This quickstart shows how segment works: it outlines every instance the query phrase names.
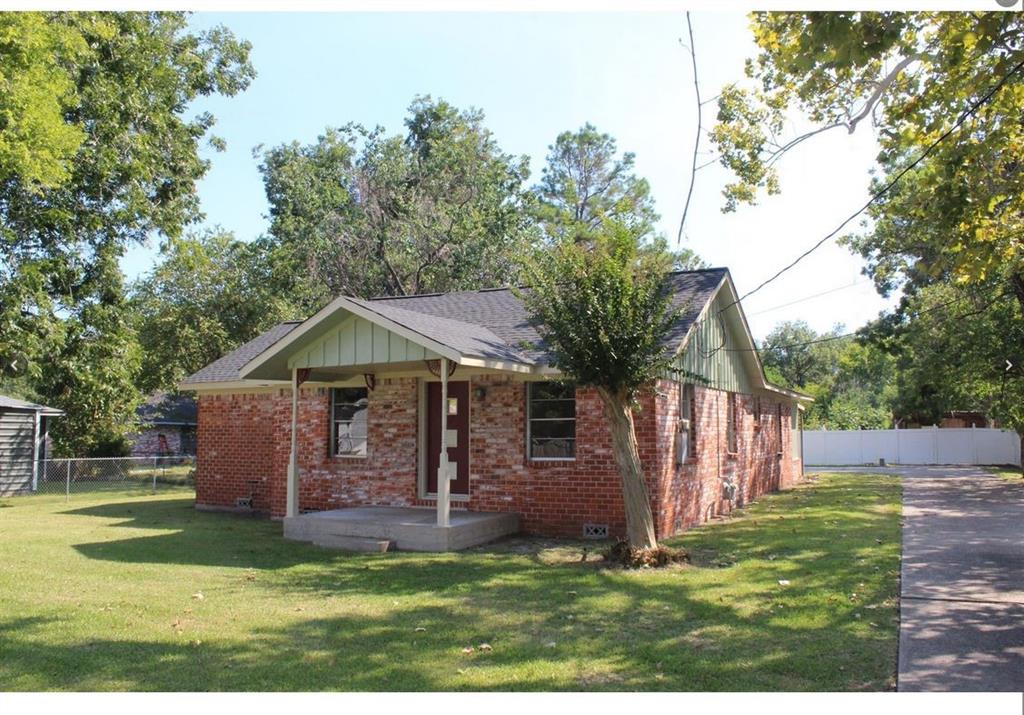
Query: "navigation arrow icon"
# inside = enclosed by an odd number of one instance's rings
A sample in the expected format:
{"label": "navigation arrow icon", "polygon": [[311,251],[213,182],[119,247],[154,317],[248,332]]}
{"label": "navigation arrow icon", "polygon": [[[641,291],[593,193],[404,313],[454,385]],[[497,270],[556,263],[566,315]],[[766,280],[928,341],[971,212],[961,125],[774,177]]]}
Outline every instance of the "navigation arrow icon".
{"label": "navigation arrow icon", "polygon": [[1013,365],[1007,358],[1006,360],[1006,371],[1009,371],[1013,366]]}

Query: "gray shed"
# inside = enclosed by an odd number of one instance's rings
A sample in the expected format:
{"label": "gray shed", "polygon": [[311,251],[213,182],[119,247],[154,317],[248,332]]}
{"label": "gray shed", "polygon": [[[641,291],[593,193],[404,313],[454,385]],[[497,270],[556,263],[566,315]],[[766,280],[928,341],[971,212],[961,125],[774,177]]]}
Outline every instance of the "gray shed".
{"label": "gray shed", "polygon": [[39,461],[46,458],[45,450],[49,419],[63,414],[61,410],[0,395],[0,497],[35,491]]}

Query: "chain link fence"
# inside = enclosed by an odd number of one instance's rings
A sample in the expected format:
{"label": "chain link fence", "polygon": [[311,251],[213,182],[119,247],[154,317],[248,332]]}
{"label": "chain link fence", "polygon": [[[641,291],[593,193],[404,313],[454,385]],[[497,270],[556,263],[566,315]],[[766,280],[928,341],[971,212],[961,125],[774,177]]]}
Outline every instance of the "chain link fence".
{"label": "chain link fence", "polygon": [[127,491],[132,490],[154,493],[164,489],[194,488],[195,456],[165,456],[158,457],[71,458],[41,460],[37,466],[35,483],[32,492],[38,494],[64,494],[68,499],[75,494],[109,491]]}

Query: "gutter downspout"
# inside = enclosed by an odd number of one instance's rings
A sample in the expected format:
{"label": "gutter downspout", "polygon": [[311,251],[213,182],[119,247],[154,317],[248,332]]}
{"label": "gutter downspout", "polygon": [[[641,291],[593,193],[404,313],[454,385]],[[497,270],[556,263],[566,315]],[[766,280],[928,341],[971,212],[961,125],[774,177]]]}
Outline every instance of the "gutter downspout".
{"label": "gutter downspout", "polygon": [[292,400],[290,456],[287,477],[286,508],[286,518],[298,517],[298,478],[297,455],[297,423],[299,387],[298,378],[298,368],[292,368]]}
{"label": "gutter downspout", "polygon": [[36,492],[38,488],[39,456],[40,438],[40,414],[38,410],[33,413],[33,448],[32,471],[32,491]]}

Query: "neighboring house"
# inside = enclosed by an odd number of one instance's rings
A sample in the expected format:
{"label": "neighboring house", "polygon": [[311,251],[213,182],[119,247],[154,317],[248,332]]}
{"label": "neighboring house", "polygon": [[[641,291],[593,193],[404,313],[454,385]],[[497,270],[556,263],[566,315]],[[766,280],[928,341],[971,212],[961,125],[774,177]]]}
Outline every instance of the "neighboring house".
{"label": "neighboring house", "polygon": [[163,457],[171,456],[196,455],[197,403],[191,395],[172,394],[165,392],[157,392],[147,398],[136,413],[142,431],[132,437],[132,456]]}
{"label": "neighboring house", "polygon": [[0,497],[35,491],[39,476],[39,462],[47,458],[48,423],[51,418],[63,415],[61,410],[0,395]]}
{"label": "neighboring house", "polygon": [[[283,323],[185,379],[179,388],[198,393],[197,507],[230,509],[242,505],[279,517],[354,506],[432,507],[441,519],[447,508],[518,513],[520,528],[527,533],[570,536],[622,536],[625,526],[620,481],[601,404],[596,392],[561,381],[520,300],[508,288],[373,300],[339,297],[306,321]],[[640,396],[635,428],[659,538],[674,534],[770,491],[792,484],[802,472],[798,410],[806,397],[767,382],[727,269],[673,273],[674,304],[685,309],[666,343],[676,356],[673,369]],[[450,497],[438,489],[439,467],[449,463]],[[441,421],[446,421],[447,455],[441,456]]]}

